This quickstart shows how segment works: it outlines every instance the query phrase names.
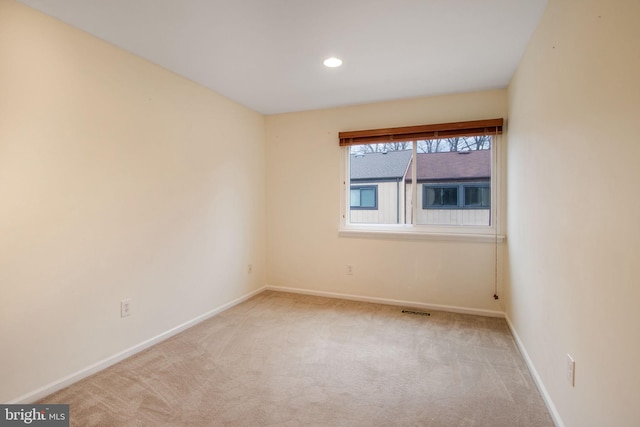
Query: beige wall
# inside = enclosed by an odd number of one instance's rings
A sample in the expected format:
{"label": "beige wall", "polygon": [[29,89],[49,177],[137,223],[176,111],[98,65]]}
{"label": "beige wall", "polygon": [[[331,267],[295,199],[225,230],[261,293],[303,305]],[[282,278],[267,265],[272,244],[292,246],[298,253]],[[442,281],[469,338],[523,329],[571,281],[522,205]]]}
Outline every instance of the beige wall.
{"label": "beige wall", "polygon": [[[507,95],[505,89],[486,92],[425,98],[271,116],[266,117],[267,138],[268,250],[268,283],[273,286],[298,288],[306,290],[401,300],[485,310],[502,310],[500,304],[492,298],[494,286],[494,246],[488,243],[421,240],[370,239],[338,237],[342,185],[340,180],[342,151],[338,144],[338,132],[342,131],[501,117],[507,117]],[[353,265],[354,275],[345,275],[347,264]]]}
{"label": "beige wall", "polygon": [[[0,0],[0,343],[0,403],[16,399],[264,286],[265,273],[265,181],[264,118],[195,84],[12,1]],[[119,315],[119,305],[122,298],[132,298],[133,315],[123,320]],[[253,263],[253,274],[247,274],[247,264]]]}
{"label": "beige wall", "polygon": [[[508,279],[510,283],[506,310],[564,424],[571,427],[640,426],[638,399],[640,395],[640,261],[640,199],[637,192],[640,179],[640,25],[640,3],[636,0],[550,0],[545,14],[510,86],[508,178]],[[576,361],[575,388],[565,380],[565,359],[568,352]]]}

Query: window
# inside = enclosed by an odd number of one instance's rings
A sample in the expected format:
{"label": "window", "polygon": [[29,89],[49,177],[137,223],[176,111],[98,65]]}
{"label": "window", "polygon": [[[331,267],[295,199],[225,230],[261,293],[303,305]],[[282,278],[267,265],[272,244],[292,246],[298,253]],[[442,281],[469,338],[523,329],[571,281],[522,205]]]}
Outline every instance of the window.
{"label": "window", "polygon": [[464,200],[463,207],[468,209],[475,208],[483,209],[481,208],[490,209],[490,187],[487,183],[487,185],[467,185],[463,186],[464,190]]}
{"label": "window", "polygon": [[451,187],[449,186],[437,186],[423,185],[423,209],[446,208],[458,207],[458,186]]}
{"label": "window", "polygon": [[405,207],[404,184],[404,177],[412,155],[411,144],[384,147],[382,144],[352,146],[349,151],[350,174],[349,179],[349,223],[356,224],[404,224]]}
{"label": "window", "polygon": [[345,175],[341,232],[350,230],[431,234],[495,235],[498,224],[494,224],[497,189],[497,138],[502,132],[502,119],[489,120],[340,133],[340,144],[345,150]]}
{"label": "window", "polygon": [[435,185],[427,184],[423,184],[423,198],[422,209],[490,209],[490,183],[486,183]]}
{"label": "window", "polygon": [[377,186],[373,185],[374,186],[351,186],[350,193],[350,209],[377,209]]}

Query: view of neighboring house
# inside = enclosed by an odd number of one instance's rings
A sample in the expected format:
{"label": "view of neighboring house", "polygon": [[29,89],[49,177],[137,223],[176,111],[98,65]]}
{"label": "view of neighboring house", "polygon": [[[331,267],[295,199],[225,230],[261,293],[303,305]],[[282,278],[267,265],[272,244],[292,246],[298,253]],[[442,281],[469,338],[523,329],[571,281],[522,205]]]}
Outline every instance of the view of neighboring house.
{"label": "view of neighboring house", "polygon": [[395,224],[404,223],[405,213],[405,193],[403,189],[403,182],[411,160],[412,150],[395,151],[353,154],[350,157],[350,223]]}
{"label": "view of neighboring house", "polygon": [[[417,153],[417,180],[418,184],[417,199],[417,215],[416,224],[457,225],[490,225],[491,165],[491,150],[474,150],[468,151],[429,153]],[[406,179],[407,200],[411,199],[411,166],[410,164]]]}
{"label": "view of neighboring house", "polygon": [[401,223],[444,225],[490,225],[491,189],[491,150],[426,153],[417,153],[417,219],[412,221],[411,199],[413,194],[412,185],[412,151],[398,151],[352,154],[350,158],[351,183],[350,192],[350,223],[396,224]]}

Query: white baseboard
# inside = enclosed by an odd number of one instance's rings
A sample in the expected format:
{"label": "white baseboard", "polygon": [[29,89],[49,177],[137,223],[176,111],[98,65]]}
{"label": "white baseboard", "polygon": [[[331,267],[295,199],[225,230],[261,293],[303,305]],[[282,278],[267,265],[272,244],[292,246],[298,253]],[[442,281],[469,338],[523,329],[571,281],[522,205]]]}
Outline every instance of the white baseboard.
{"label": "white baseboard", "polygon": [[72,384],[111,366],[127,358],[167,339],[244,301],[264,291],[267,287],[262,287],[221,306],[211,310],[197,317],[123,351],[95,363],[74,373],[53,382],[33,391],[6,403],[9,404],[29,404],[37,401]]}
{"label": "white baseboard", "polygon": [[352,295],[348,294],[318,291],[296,288],[273,286],[268,285],[264,289],[274,291],[295,293],[300,294],[358,301],[398,306],[403,306],[409,308],[414,308],[430,310],[434,310],[492,317],[504,318],[504,313],[500,311],[488,310],[445,305],[423,303],[408,301],[383,298]]}
{"label": "white baseboard", "polygon": [[557,427],[564,427],[564,424],[545,386],[525,348],[514,327],[509,317],[505,313],[505,318],[518,348],[524,359],[544,402],[548,409],[553,421]]}

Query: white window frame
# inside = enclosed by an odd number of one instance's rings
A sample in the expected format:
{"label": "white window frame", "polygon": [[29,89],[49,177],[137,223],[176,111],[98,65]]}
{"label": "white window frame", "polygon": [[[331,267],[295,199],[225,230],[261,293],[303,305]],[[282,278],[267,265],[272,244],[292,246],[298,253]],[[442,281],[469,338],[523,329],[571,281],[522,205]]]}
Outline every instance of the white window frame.
{"label": "white window frame", "polygon": [[[502,213],[504,211],[502,203],[503,186],[502,181],[502,135],[492,135],[491,156],[491,225],[485,226],[472,226],[460,225],[456,226],[440,225],[400,224],[357,224],[349,222],[350,191],[350,146],[340,147],[341,177],[340,196],[340,220],[338,233],[340,237],[383,238],[400,239],[420,239],[489,242],[495,242],[500,243],[504,241]],[[411,207],[413,211],[412,218],[416,218],[417,210],[421,207],[415,205],[420,185],[416,185],[417,167],[412,167],[412,198],[413,202]],[[412,161],[416,158],[417,150],[417,144],[414,140]]]}

